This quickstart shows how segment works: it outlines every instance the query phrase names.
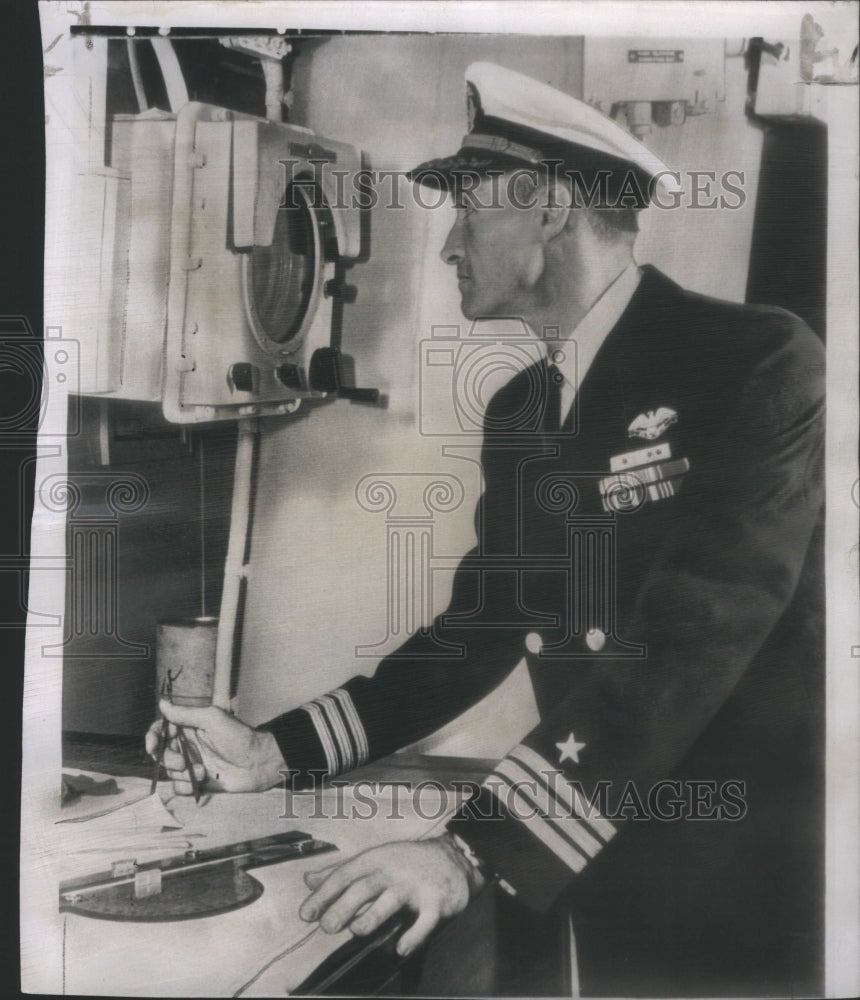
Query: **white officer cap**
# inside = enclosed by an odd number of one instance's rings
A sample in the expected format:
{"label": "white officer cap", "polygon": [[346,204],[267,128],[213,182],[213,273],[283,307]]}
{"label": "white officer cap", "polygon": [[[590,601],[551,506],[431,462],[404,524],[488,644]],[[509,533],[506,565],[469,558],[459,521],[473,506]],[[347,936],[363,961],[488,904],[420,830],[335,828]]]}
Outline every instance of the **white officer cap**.
{"label": "white officer cap", "polygon": [[456,155],[424,162],[410,173],[413,181],[448,190],[455,184],[458,175],[552,165],[556,173],[580,172],[584,177],[599,171],[609,171],[609,190],[619,194],[637,189],[643,197],[633,207],[642,208],[649,200],[648,192],[658,183],[666,192],[679,191],[679,184],[664,162],[621,126],[582,101],[537,80],[489,62],[473,62],[466,70],[468,130]]}

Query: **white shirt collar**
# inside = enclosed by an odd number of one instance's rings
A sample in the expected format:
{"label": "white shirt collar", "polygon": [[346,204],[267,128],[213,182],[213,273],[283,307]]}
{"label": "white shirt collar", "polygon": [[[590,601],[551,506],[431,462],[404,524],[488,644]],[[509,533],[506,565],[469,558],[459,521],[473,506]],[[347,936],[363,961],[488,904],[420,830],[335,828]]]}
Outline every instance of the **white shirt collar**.
{"label": "white shirt collar", "polygon": [[576,392],[583,381],[599,348],[625,311],[641,280],[641,273],[635,262],[631,262],[607,288],[577,325],[568,338],[546,343],[547,360],[558,367],[565,379],[562,389],[562,411],[563,419],[567,414]]}

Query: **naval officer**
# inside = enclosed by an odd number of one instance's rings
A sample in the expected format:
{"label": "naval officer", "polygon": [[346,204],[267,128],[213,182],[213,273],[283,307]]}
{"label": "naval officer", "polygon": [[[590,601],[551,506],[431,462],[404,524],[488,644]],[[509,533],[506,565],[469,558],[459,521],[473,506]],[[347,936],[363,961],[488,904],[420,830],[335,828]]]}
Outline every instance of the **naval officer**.
{"label": "naval officer", "polygon": [[[525,653],[542,720],[510,751],[437,841],[385,845],[310,877],[301,915],[329,929],[367,934],[404,906],[416,915],[397,948],[407,954],[490,880],[499,881],[523,913],[569,912],[576,931],[582,992],[593,995],[744,995],[821,992],[823,716],[821,572],[823,352],[817,337],[796,316],[776,307],[734,305],[690,293],[632,256],[640,209],[677,181],[657,158],[615,123],[558,90],[489,63],[476,63],[467,70],[468,132],[456,154],[417,167],[414,180],[451,191],[457,214],[441,255],[456,273],[466,318],[517,317],[545,344],[545,356],[513,377],[488,403],[482,459],[485,487],[476,515],[477,544],[459,566],[448,611],[381,663],[373,677],[359,676],[255,730],[219,710],[162,706],[169,720],[195,729],[203,761],[199,774],[226,791],[270,788],[288,767],[298,787],[320,772],[334,775],[413,742],[452,719],[497,686]],[[164,759],[179,791],[190,791],[181,756],[169,747]]]}

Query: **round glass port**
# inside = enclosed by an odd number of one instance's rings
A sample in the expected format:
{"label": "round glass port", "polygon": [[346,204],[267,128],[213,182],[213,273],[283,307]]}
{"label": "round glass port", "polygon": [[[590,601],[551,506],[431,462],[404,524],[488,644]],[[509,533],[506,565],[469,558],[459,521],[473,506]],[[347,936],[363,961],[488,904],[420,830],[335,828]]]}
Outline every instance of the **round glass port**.
{"label": "round glass port", "polygon": [[293,184],[286,189],[284,203],[278,210],[271,247],[257,246],[251,251],[246,278],[246,292],[250,309],[259,335],[278,345],[285,345],[299,334],[308,311],[312,304],[319,263],[320,246],[311,194],[304,185]]}

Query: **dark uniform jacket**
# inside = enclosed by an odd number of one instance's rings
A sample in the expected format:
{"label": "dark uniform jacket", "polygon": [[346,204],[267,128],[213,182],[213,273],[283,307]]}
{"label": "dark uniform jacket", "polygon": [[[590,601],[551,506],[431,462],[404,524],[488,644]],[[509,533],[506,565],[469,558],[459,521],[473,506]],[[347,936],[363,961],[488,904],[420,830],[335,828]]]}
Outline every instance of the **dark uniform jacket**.
{"label": "dark uniform jacket", "polygon": [[526,654],[542,721],[504,760],[449,827],[516,893],[517,905],[540,911],[568,907],[574,924],[584,995],[813,995],[821,991],[823,878],[823,583],[821,553],[824,355],[821,343],[800,319],[778,308],[733,305],[686,292],[653,268],[645,268],[638,289],[585,375],[566,426],[560,430],[547,421],[547,367],[535,364],[512,379],[488,404],[482,460],[486,486],[476,514],[477,545],[460,564],[449,609],[380,664],[373,678],[354,677],[339,689],[268,723],[291,770],[337,772],[390,752],[439,728],[492,690]]}

